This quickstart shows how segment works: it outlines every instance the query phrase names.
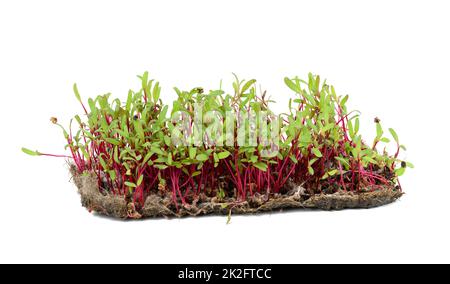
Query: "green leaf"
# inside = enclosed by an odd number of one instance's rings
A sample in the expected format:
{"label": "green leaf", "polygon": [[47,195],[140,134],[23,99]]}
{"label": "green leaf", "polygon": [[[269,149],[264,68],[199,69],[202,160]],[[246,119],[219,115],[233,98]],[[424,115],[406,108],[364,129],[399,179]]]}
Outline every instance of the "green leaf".
{"label": "green leaf", "polygon": [[220,160],[217,154],[218,153],[214,153],[213,155],[214,161],[217,165],[219,161]]}
{"label": "green leaf", "polygon": [[402,168],[397,168],[399,169],[395,170],[395,172],[398,177],[403,175],[405,172],[406,168],[400,167]]}
{"label": "green leaf", "polygon": [[371,164],[377,164],[377,162],[372,158],[368,156],[365,156],[362,158],[363,160],[364,161]]}
{"label": "green leaf", "polygon": [[322,153],[317,148],[313,148],[312,151],[316,157],[320,158],[323,157]]}
{"label": "green leaf", "polygon": [[81,103],[82,102],[81,97],[78,90],[76,82],[73,86],[73,90],[77,100]]}
{"label": "green leaf", "polygon": [[354,141],[353,141],[356,145],[351,151],[352,154],[355,159],[359,159],[361,154],[362,146],[361,135],[359,135],[355,137]]}
{"label": "green leaf", "polygon": [[225,159],[231,155],[231,154],[230,152],[225,150],[225,151],[218,153],[219,160],[220,159]]}
{"label": "green leaf", "polygon": [[412,168],[414,168],[414,165],[412,163],[408,162],[406,162],[407,167]]}
{"label": "green leaf", "polygon": [[323,128],[322,128],[320,132],[323,134],[328,133],[326,132],[334,128],[335,126],[335,124],[334,123],[330,123],[327,125]]}
{"label": "green leaf", "polygon": [[191,177],[194,177],[199,175],[203,172],[199,171],[197,171],[193,173],[192,172]]}
{"label": "green leaf", "polygon": [[28,155],[33,156],[41,156],[41,155],[38,151],[34,151],[24,148],[22,148],[22,152],[23,152]]}
{"label": "green leaf", "polygon": [[128,96],[126,104],[126,110],[128,114],[130,113],[131,109],[131,107],[133,99],[133,92],[130,90],[128,94]]}
{"label": "green leaf", "polygon": [[131,188],[135,188],[138,186],[134,183],[126,181],[124,184],[129,187]]}
{"label": "green leaf", "polygon": [[354,132],[356,135],[359,131],[360,126],[360,122],[359,118],[356,118],[355,121]]}
{"label": "green leaf", "polygon": [[89,161],[90,160],[90,156],[87,152],[85,148],[86,147],[80,147],[80,150],[85,158],[85,159]]}
{"label": "green leaf", "polygon": [[169,152],[167,162],[168,165],[172,165],[173,161],[173,157],[171,152],[170,154]]}
{"label": "green leaf", "polygon": [[339,171],[335,169],[333,170],[332,170],[327,173],[329,176],[333,176],[337,174],[338,172]]}
{"label": "green leaf", "polygon": [[172,143],[171,140],[172,139],[168,136],[164,136],[164,141],[167,146],[170,147]]}
{"label": "green leaf", "polygon": [[285,77],[284,80],[285,84],[293,91],[298,94],[301,94],[302,92],[300,88],[290,79],[287,77]]}
{"label": "green leaf", "polygon": [[351,120],[349,120],[347,126],[350,138],[353,140],[355,136],[355,134],[353,124]]}
{"label": "green leaf", "polygon": [[136,131],[140,140],[143,141],[145,140],[145,134],[141,124],[140,121],[136,121],[134,124],[135,128]]}
{"label": "green leaf", "polygon": [[326,173],[321,179],[326,179],[335,175],[338,173],[338,170],[334,169],[335,170],[332,170]]}
{"label": "green leaf", "polygon": [[154,153],[152,152],[148,152],[150,153],[147,153],[143,161],[144,164],[148,162],[150,160]]}
{"label": "green leaf", "polygon": [[121,129],[117,129],[115,130],[114,131],[114,132],[127,139],[129,139],[129,133],[127,131],[119,130]]}
{"label": "green leaf", "polygon": [[314,170],[310,165],[308,168],[308,171],[310,175],[314,175]]}
{"label": "green leaf", "polygon": [[108,168],[108,166],[104,159],[100,156],[99,155],[99,160],[101,165],[103,169],[103,170],[107,170]]}
{"label": "green leaf", "polygon": [[298,163],[298,159],[293,155],[291,155],[290,158],[294,164],[297,164]]}
{"label": "green leaf", "polygon": [[109,143],[110,144],[117,146],[119,146],[121,144],[120,141],[119,141],[115,139],[109,138],[105,138],[105,141]]}
{"label": "green leaf", "polygon": [[113,170],[109,171],[108,173],[112,181],[115,181],[117,179],[117,175],[115,171]]}
{"label": "green leaf", "polygon": [[195,159],[197,151],[197,148],[193,147],[189,148],[189,155],[190,159],[193,159],[191,160]]}
{"label": "green leaf", "polygon": [[342,107],[344,107],[346,103],[348,100],[349,96],[347,95],[340,101],[339,105]]}
{"label": "green leaf", "polygon": [[77,121],[80,126],[82,125],[82,123],[81,119],[79,115],[75,115],[75,117],[74,117],[76,121]]}
{"label": "green leaf", "polygon": [[377,140],[381,139],[382,135],[383,135],[383,131],[382,127],[380,123],[376,123],[377,139]]}
{"label": "green leaf", "polygon": [[138,79],[139,77],[142,81],[142,89],[146,90],[145,89],[147,88],[148,80],[148,76],[149,74],[147,70],[146,72],[144,72],[143,76],[138,76]]}
{"label": "green leaf", "polygon": [[399,143],[399,139],[397,134],[394,129],[390,128],[389,127],[389,131],[396,142],[397,144]]}
{"label": "green leaf", "polygon": [[158,123],[161,124],[166,120],[166,116],[168,111],[168,107],[166,104],[166,107],[165,105],[158,116]]}
{"label": "green leaf", "polygon": [[88,103],[92,113],[96,113],[96,109],[97,110],[95,101],[91,98],[89,98],[88,101]]}
{"label": "green leaf", "polygon": [[201,162],[205,162],[205,161],[209,160],[209,156],[205,154],[200,154],[196,156],[196,159]]}
{"label": "green leaf", "polygon": [[265,172],[266,170],[267,172],[268,166],[266,163],[260,162],[256,162],[258,163],[255,163],[252,165],[259,169]]}
{"label": "green leaf", "polygon": [[159,165],[154,165],[155,168],[162,170],[166,169],[169,167],[166,165],[161,165],[157,164]]}
{"label": "green leaf", "polygon": [[180,89],[176,87],[173,88],[179,97],[180,96],[182,95],[182,91],[180,91]]}
{"label": "green leaf", "polygon": [[242,87],[241,94],[244,94],[252,85],[256,83],[256,81],[257,80],[253,79],[251,80],[250,80]]}
{"label": "green leaf", "polygon": [[347,167],[350,167],[349,162],[345,159],[341,157],[335,157],[336,161],[337,160]]}
{"label": "green leaf", "polygon": [[163,154],[164,156],[164,153],[160,148],[152,146],[151,148],[151,152],[155,153],[162,156]]}
{"label": "green leaf", "polygon": [[119,152],[118,147],[115,147],[114,150],[114,161],[118,164],[120,164],[119,156]]}
{"label": "green leaf", "polygon": [[311,166],[319,159],[315,158],[312,158],[314,159],[311,159],[308,163],[309,166]]}
{"label": "green leaf", "polygon": [[153,94],[154,103],[157,103],[158,99],[159,101],[161,88],[159,85],[159,81],[158,83],[157,81],[154,87],[153,92],[152,96]]}
{"label": "green leaf", "polygon": [[144,175],[141,175],[138,180],[137,182],[137,186],[138,188],[141,184],[142,185],[144,179]]}

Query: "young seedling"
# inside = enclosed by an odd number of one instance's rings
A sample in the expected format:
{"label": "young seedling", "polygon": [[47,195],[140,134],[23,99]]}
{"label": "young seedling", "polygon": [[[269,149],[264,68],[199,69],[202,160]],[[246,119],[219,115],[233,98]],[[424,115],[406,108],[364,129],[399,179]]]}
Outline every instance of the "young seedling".
{"label": "young seedling", "polygon": [[[82,106],[83,116],[75,116],[67,131],[54,117],[50,121],[62,129],[71,156],[46,154],[24,148],[23,152],[32,156],[50,156],[70,159],[75,168],[75,174],[91,174],[97,176],[99,192],[103,195],[125,200],[126,204],[132,204],[133,216],[141,216],[148,199],[156,195],[164,200],[164,206],[174,212],[188,212],[200,202],[214,198],[234,204],[255,203],[262,198],[265,202],[273,198],[288,195],[294,185],[301,185],[307,197],[317,194],[332,194],[338,192],[350,192],[357,193],[401,190],[398,178],[413,164],[399,159],[400,150],[407,150],[399,141],[397,133],[390,127],[389,131],[396,145],[396,152],[392,155],[377,149],[382,144],[389,143],[379,119],[375,119],[376,135],[372,145],[366,144],[360,134],[360,121],[359,112],[347,110],[348,96],[338,96],[333,86],[329,85],[318,76],[310,74],[306,80],[285,77],[284,82],[294,97],[290,100],[287,112],[277,115],[270,110],[273,101],[263,92],[257,91],[256,80],[242,80],[235,76],[232,94],[221,89],[207,91],[199,86],[186,92],[175,88],[178,97],[170,106],[161,101],[161,84],[149,78],[148,72],[139,77],[142,86],[136,91],[130,90],[124,103],[119,99],[112,99],[110,94],[102,95],[83,101],[77,86],[73,86],[76,99]],[[270,139],[275,131],[278,139]],[[203,115],[198,117],[198,107]]]}

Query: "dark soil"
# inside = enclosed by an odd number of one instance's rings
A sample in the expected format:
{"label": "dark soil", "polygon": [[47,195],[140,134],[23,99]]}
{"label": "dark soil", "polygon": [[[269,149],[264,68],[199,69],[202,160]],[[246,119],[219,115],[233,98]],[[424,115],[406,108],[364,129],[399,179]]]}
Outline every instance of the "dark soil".
{"label": "dark soil", "polygon": [[170,194],[165,195],[157,194],[150,195],[146,198],[144,206],[137,207],[134,203],[126,201],[124,197],[115,196],[108,193],[100,193],[97,176],[93,173],[89,174],[80,174],[71,169],[72,176],[81,196],[82,205],[90,211],[94,211],[99,214],[122,219],[136,219],[154,217],[171,217],[196,216],[212,214],[220,215],[235,214],[249,214],[287,209],[303,208],[327,210],[337,210],[363,208],[371,208],[393,203],[404,194],[393,188],[369,192],[353,193],[343,191],[331,194],[320,194],[310,195],[300,186],[293,186],[292,190],[285,194],[274,194],[268,198],[264,195],[256,195],[247,201],[239,202],[232,198],[225,198],[220,200],[216,197],[212,198],[202,195],[192,201],[191,205],[185,205],[176,210]]}

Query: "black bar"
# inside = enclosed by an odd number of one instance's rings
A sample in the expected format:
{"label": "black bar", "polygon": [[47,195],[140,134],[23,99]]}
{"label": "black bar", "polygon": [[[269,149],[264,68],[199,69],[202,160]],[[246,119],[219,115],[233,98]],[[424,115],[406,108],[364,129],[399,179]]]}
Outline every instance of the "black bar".
{"label": "black bar", "polygon": [[[172,281],[178,281],[178,283],[188,282],[193,283],[225,283],[244,282],[267,283],[273,281],[280,281],[282,273],[279,273],[282,266],[277,266],[277,268],[273,265],[169,265],[165,266],[161,266],[160,268],[167,271],[166,279],[170,279]],[[164,280],[164,275],[160,275]]]}

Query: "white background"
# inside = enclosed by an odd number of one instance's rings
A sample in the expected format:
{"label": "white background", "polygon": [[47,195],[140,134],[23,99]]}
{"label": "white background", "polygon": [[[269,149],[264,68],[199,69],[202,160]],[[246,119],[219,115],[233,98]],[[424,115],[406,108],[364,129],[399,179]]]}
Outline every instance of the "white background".
{"label": "white background", "polygon": [[[168,263],[351,263],[450,262],[449,201],[448,170],[449,34],[450,21],[448,1],[241,1],[169,1],[31,1],[0,1],[0,93],[1,105],[0,262],[74,263],[123,262]],[[340,94],[351,94],[350,106],[362,111],[367,141],[374,137],[373,117],[378,116],[386,127],[394,127],[408,150],[406,157],[417,166],[401,179],[407,195],[395,204],[378,209],[335,212],[297,212],[233,218],[231,225],[226,225],[226,217],[220,217],[122,222],[94,216],[81,207],[74,185],[70,183],[65,160],[27,157],[19,151],[24,146],[44,152],[63,153],[64,141],[59,130],[49,123],[49,116],[57,116],[65,125],[80,109],[72,93],[72,84],[76,81],[84,98],[110,92],[124,99],[129,88],[140,88],[136,76],[146,70],[162,83],[165,102],[174,98],[173,85],[186,89],[194,87],[217,88],[221,79],[229,83],[234,72],[247,79],[255,78],[279,103],[275,108],[283,110],[290,95],[282,80],[284,76],[306,76],[310,71],[327,78]]]}

